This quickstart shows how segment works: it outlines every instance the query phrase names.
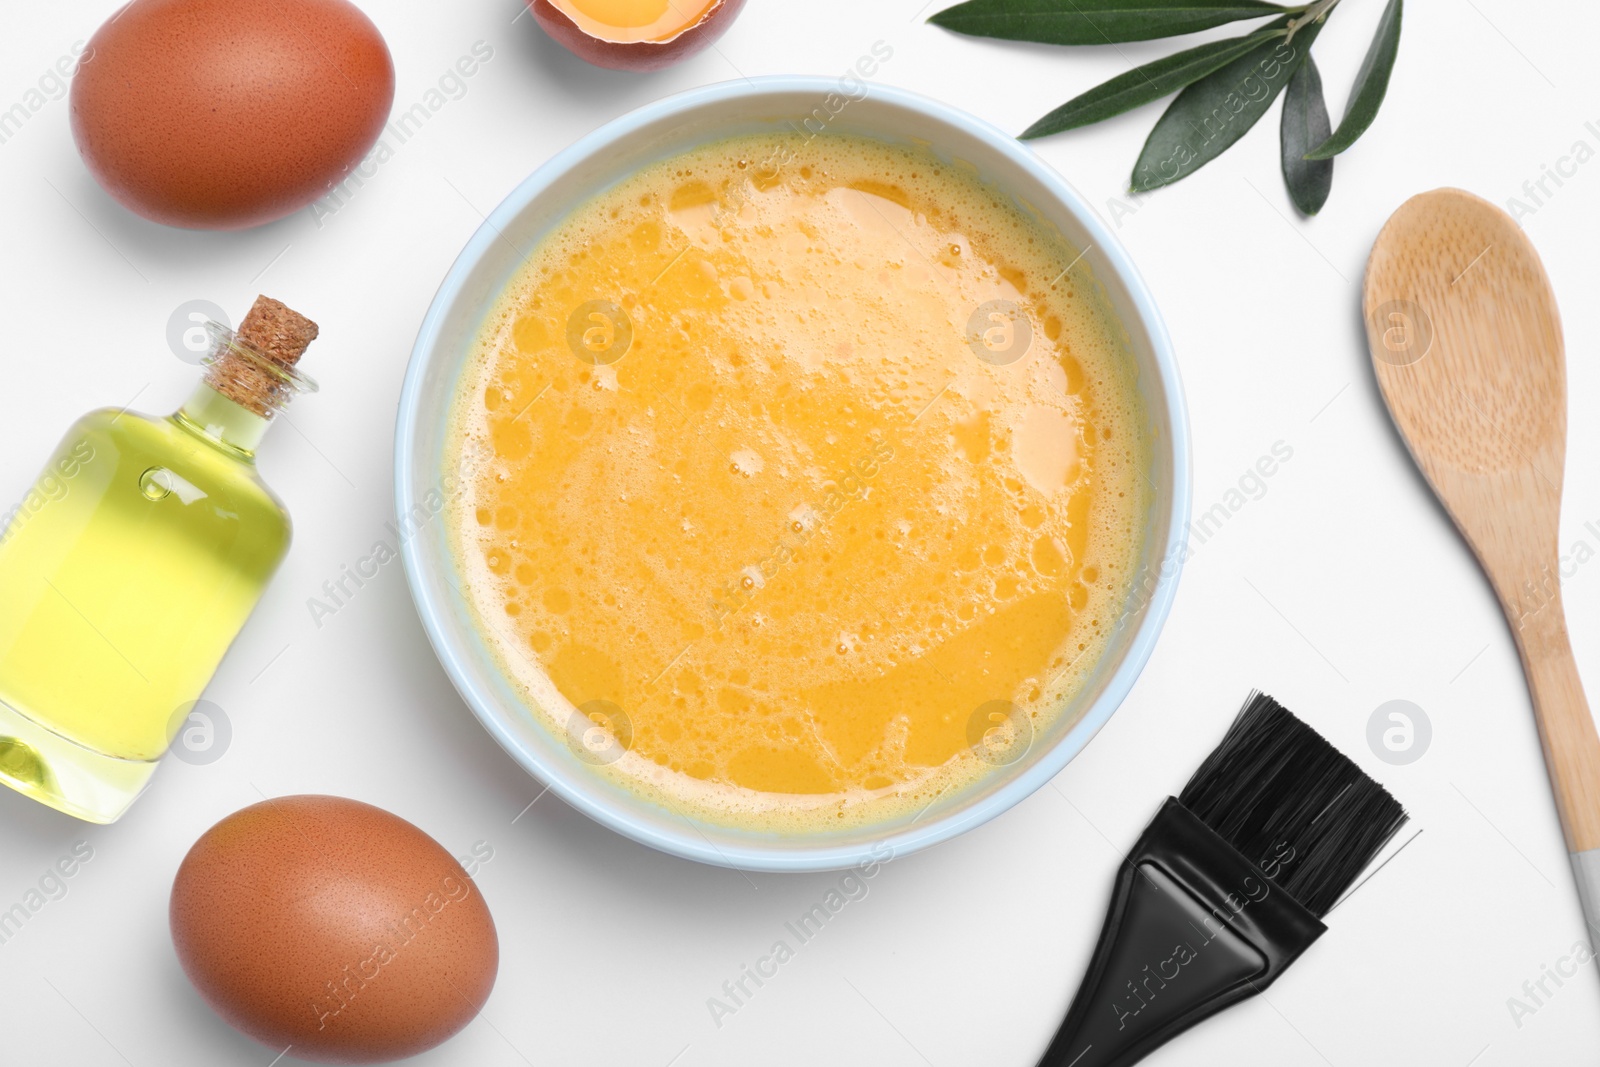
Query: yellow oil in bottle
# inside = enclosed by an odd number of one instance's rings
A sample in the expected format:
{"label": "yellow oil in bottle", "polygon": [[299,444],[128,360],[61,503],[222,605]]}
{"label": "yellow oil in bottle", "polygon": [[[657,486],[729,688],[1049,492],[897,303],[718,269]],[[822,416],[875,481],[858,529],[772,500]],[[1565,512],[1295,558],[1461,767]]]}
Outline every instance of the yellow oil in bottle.
{"label": "yellow oil in bottle", "polygon": [[273,411],[243,404],[204,383],[178,413],[163,419],[110,410],[94,411],[74,423],[0,536],[0,781],[74,816],[97,822],[115,821],[143,789],[193,701],[197,700],[288,549],[291,533],[288,513],[258,475],[253,454]]}

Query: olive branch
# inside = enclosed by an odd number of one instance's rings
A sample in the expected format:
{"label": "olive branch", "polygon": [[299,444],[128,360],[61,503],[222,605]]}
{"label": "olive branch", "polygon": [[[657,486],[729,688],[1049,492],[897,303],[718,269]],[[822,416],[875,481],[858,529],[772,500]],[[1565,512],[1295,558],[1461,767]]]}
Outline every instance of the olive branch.
{"label": "olive branch", "polygon": [[1342,0],[1317,0],[1293,8],[1257,0],[968,0],[932,15],[930,22],[967,35],[1062,45],[1105,45],[1186,35],[1235,21],[1269,18],[1273,20],[1243,36],[1208,42],[1137,67],[1083,93],[1043,116],[1019,136],[1029,140],[1096,123],[1176,93],[1148,138],[1132,173],[1131,190],[1143,193],[1185,178],[1238,141],[1266,112],[1281,92],[1285,98],[1280,128],[1282,173],[1291,198],[1302,214],[1316,215],[1331,192],[1334,157],[1351,147],[1372,124],[1385,96],[1397,53],[1402,19],[1402,0],[1388,0],[1337,130],[1332,128],[1311,47],[1329,15]]}

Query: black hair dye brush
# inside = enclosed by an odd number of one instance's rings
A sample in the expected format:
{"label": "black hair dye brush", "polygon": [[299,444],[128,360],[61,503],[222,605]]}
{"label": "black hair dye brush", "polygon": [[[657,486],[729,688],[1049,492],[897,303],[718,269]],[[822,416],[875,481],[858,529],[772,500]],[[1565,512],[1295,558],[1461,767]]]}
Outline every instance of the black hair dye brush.
{"label": "black hair dye brush", "polygon": [[1320,920],[1408,818],[1398,802],[1316,732],[1267,695],[1253,693],[1225,737],[1176,798],[1169,797],[1119,869],[1102,935],[1068,1014],[1038,1067],[1127,1067],[1197,1022],[1269,986],[1326,928]]}

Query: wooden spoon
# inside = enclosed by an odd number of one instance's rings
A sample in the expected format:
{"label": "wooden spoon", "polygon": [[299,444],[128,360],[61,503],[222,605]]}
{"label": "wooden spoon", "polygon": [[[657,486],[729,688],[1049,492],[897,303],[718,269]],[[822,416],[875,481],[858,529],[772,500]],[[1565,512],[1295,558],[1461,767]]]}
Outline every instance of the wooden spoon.
{"label": "wooden spoon", "polygon": [[1556,303],[1540,260],[1528,239],[1505,211],[1462,190],[1441,189],[1414,197],[1400,207],[1381,230],[1367,264],[1364,309],[1374,368],[1390,413],[1418,465],[1487,573],[1513,631],[1528,682],[1548,770],[1587,920],[1600,935],[1600,744],[1571,651],[1560,593],[1557,539],[1565,450],[1566,402],[1564,346]]}

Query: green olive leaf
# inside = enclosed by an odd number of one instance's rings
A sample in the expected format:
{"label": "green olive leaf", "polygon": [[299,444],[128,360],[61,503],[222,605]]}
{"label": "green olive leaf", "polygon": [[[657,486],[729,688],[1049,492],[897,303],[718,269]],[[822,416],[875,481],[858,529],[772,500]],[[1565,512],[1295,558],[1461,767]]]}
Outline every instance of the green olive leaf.
{"label": "green olive leaf", "polygon": [[1246,133],[1265,114],[1304,59],[1323,23],[1315,20],[1299,28],[1291,39],[1271,36],[1240,57],[1185,88],[1163,114],[1149,136],[1134,169],[1130,187],[1137,193],[1152,190],[1181,180],[1220,155]]}
{"label": "green olive leaf", "polygon": [[1321,79],[1313,58],[1308,54],[1305,60],[1294,72],[1285,91],[1280,131],[1283,176],[1292,200],[1300,212],[1308,216],[1317,214],[1330,195],[1333,174],[1333,159],[1309,160],[1305,154],[1310,146],[1321,143],[1329,136],[1331,125],[1322,89]]}
{"label": "green olive leaf", "polygon": [[1133,69],[1081,94],[1042,117],[1019,136],[1026,140],[1096,123],[1176,92],[1253,49],[1269,37],[1283,37],[1282,21],[1252,35],[1212,42],[1171,55]]}
{"label": "green olive leaf", "polygon": [[1234,21],[1280,14],[1287,9],[1261,0],[969,0],[934,14],[928,21],[953,31],[969,35],[1061,45],[1091,45],[1148,40],[1191,33]]}
{"label": "green olive leaf", "polygon": [[1346,112],[1337,130],[1304,157],[1309,160],[1329,159],[1351,147],[1372,124],[1384,99],[1397,54],[1402,22],[1402,0],[1390,0],[1380,19],[1373,39],[1358,73]]}

